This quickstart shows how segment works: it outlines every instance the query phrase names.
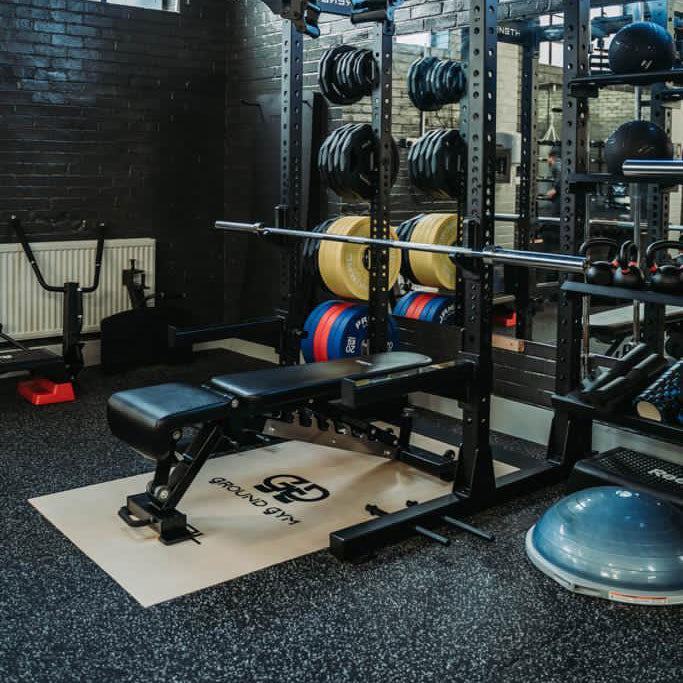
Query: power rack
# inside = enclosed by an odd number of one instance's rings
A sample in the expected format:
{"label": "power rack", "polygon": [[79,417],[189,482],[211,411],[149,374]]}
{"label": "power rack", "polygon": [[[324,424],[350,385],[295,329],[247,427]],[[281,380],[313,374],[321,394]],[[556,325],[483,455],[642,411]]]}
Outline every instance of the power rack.
{"label": "power rack", "polygon": [[[380,514],[364,523],[330,534],[330,549],[340,559],[351,559],[367,554],[376,548],[431,527],[493,505],[564,478],[573,463],[559,460],[530,461],[519,456],[514,461],[519,470],[495,480],[490,439],[490,402],[493,385],[492,322],[492,259],[484,256],[494,252],[497,46],[497,2],[472,2],[469,27],[462,29],[468,92],[462,108],[466,113],[461,127],[468,144],[467,214],[463,226],[463,252],[454,255],[463,279],[464,325],[450,338],[451,384],[435,386],[439,394],[460,400],[463,410],[463,437],[451,495],[411,505],[393,514]],[[355,24],[365,20],[375,21],[374,52],[381,76],[372,94],[373,127],[377,138],[381,178],[370,206],[371,225],[370,298],[369,338],[371,352],[381,349],[385,343],[388,304],[386,270],[389,248],[372,240],[387,240],[390,222],[391,112],[392,39],[396,28],[391,17],[380,13],[373,17],[351,16]],[[287,233],[294,238],[301,222],[293,203],[300,201],[300,188],[291,175],[301,165],[298,137],[301,128],[300,93],[290,85],[303,82],[302,38],[286,23],[283,45],[283,84],[282,197],[289,205],[278,208],[279,227],[285,219],[293,230],[271,230],[257,224],[242,224],[219,221],[215,227],[228,230],[243,230],[284,240]],[[358,381],[344,380],[341,400],[346,407],[367,406],[389,398],[394,391],[423,390],[428,387],[429,373],[421,372]],[[297,359],[302,319],[289,313],[306,310],[302,301],[306,295],[296,283],[295,272],[301,274],[300,263],[294,267],[299,251],[298,239],[284,248],[292,268],[288,273],[288,314],[283,322],[291,347],[287,362]],[[524,142],[523,163],[530,171],[535,163],[534,70],[530,70],[524,86],[528,101],[524,109]],[[525,183],[518,237],[520,246],[526,246],[535,213],[532,183]],[[537,41],[532,32],[515,29],[504,33],[516,42],[524,40],[526,65],[536,65]],[[321,7],[336,14],[348,14],[348,8]],[[524,278],[520,277],[520,302],[525,302]],[[519,263],[530,257],[518,251]],[[574,271],[582,266],[572,263],[567,266]]]}

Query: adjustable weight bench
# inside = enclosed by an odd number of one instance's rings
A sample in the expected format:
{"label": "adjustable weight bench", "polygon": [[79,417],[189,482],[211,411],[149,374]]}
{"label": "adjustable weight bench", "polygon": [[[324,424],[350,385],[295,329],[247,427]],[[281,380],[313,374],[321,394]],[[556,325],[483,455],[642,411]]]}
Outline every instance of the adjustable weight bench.
{"label": "adjustable weight bench", "polygon": [[[300,425],[310,425],[314,418],[320,423],[349,425],[354,434],[381,444],[383,454],[396,454],[398,447],[407,443],[404,433],[399,438],[390,430],[383,430],[348,414],[339,402],[344,382],[377,381],[381,384],[395,385],[399,396],[424,387],[426,381],[436,378],[447,379],[450,386],[454,370],[460,380],[467,374],[468,363],[432,364],[429,357],[417,353],[393,352],[297,366],[278,367],[216,377],[200,388],[176,382],[115,393],[108,402],[108,420],[113,434],[156,463],[155,472],[144,493],[128,496],[126,505],[119,510],[120,517],[130,526],[152,526],[158,530],[160,540],[167,545],[194,538],[200,534],[176,507],[206,461],[222,439],[227,439],[232,451],[244,445],[249,437],[263,432],[266,422],[273,419],[291,423],[296,412]],[[200,426],[186,452],[180,453],[178,447],[185,428]]]}

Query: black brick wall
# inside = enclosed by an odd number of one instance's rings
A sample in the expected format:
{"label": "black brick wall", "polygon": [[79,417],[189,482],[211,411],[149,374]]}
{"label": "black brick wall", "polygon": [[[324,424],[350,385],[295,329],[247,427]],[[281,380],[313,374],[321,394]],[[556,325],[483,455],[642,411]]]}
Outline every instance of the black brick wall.
{"label": "black brick wall", "polygon": [[[0,0],[0,216],[3,226],[10,212],[19,213],[34,241],[90,237],[78,227],[83,219],[109,221],[111,237],[153,236],[158,240],[157,289],[189,295],[184,305],[203,320],[218,319],[223,308],[223,262],[220,238],[209,230],[212,221],[223,213],[223,141],[225,134],[225,0],[182,0],[180,14],[103,4],[89,0]],[[3,227],[0,236],[4,241],[15,241]]]}

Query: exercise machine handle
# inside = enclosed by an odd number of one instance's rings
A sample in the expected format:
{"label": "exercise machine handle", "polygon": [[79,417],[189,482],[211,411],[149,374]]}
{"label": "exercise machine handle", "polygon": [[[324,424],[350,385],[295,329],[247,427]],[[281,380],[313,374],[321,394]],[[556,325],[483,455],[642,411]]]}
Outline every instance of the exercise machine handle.
{"label": "exercise machine handle", "polygon": [[103,222],[98,224],[97,246],[96,250],[95,265],[93,284],[89,287],[85,287],[81,290],[85,293],[92,293],[99,287],[103,254],[106,229],[106,224]]}
{"label": "exercise machine handle", "polygon": [[64,287],[60,287],[48,284],[45,280],[35,258],[35,257],[22,226],[21,221],[18,217],[14,215],[10,217],[10,226],[17,236],[24,252],[36,276],[39,283],[46,291],[55,292],[65,292]]}

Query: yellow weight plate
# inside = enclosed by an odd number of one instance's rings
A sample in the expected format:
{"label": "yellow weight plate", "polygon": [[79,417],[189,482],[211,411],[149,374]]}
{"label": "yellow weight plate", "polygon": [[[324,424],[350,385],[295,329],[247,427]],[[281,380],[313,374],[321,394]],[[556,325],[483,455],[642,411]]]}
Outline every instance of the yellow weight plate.
{"label": "yellow weight plate", "polygon": [[[368,246],[347,243],[322,241],[318,253],[318,263],[321,276],[327,288],[338,296],[352,299],[369,300],[369,272],[366,266]],[[346,216],[337,220],[329,226],[326,232],[332,234],[366,237],[370,237],[370,219],[366,216]],[[400,269],[400,251],[392,249],[389,253],[388,287],[392,288],[397,281]],[[397,236],[394,229],[391,228],[391,239],[396,240]]]}
{"label": "yellow weight plate", "polygon": [[[424,252],[410,251],[409,256],[411,270],[420,284],[447,290],[455,290],[456,284],[456,267],[447,255]],[[431,214],[422,219],[415,228],[411,237],[412,242],[444,245],[449,246],[454,244],[457,240],[458,218],[456,214]]]}
{"label": "yellow weight plate", "polygon": [[[427,243],[427,233],[431,230],[431,226],[433,221],[433,216],[429,214],[423,216],[414,226],[409,241],[419,243]],[[412,272],[413,262],[413,257],[418,256],[421,252],[408,251],[407,256]],[[421,284],[413,270],[416,283]]]}

